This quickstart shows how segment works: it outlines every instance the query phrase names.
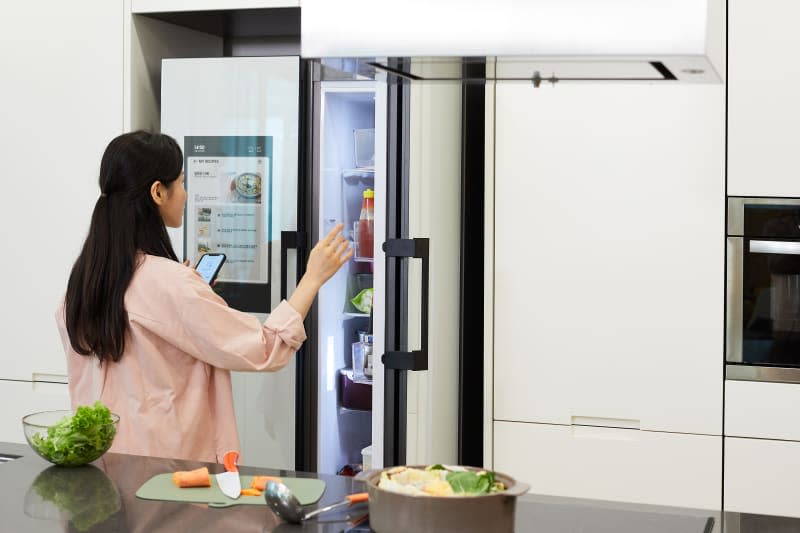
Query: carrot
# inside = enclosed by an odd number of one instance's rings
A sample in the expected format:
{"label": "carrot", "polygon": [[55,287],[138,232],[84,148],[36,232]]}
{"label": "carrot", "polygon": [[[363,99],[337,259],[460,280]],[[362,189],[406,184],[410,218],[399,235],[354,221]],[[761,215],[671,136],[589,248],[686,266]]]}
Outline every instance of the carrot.
{"label": "carrot", "polygon": [[262,492],[260,490],[253,488],[243,488],[241,491],[241,495],[246,496],[261,496]]}
{"label": "carrot", "polygon": [[251,483],[251,487],[261,491],[265,490],[266,485],[269,481],[273,481],[277,483],[282,483],[282,479],[280,477],[270,476],[254,476]]}
{"label": "carrot", "polygon": [[211,485],[209,472],[207,467],[203,467],[195,470],[187,471],[177,471],[173,473],[172,479],[174,484],[180,488],[193,487],[210,487]]}

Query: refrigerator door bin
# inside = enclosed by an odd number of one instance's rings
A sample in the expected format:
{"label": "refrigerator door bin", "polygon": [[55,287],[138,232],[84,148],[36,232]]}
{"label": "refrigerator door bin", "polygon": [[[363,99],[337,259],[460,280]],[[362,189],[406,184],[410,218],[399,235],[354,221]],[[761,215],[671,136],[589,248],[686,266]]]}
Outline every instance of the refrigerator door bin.
{"label": "refrigerator door bin", "polygon": [[[348,274],[347,284],[345,292],[344,313],[356,313],[365,316],[369,316],[369,309],[365,307],[368,302],[363,297],[357,298],[364,290],[373,288],[373,274],[364,272],[357,272]],[[361,308],[356,308],[357,303]]]}
{"label": "refrigerator door bin", "polygon": [[372,409],[372,383],[366,380],[359,380],[357,381],[353,379],[353,373],[351,369],[341,369],[340,375],[341,406],[348,409],[364,410],[367,411]]}

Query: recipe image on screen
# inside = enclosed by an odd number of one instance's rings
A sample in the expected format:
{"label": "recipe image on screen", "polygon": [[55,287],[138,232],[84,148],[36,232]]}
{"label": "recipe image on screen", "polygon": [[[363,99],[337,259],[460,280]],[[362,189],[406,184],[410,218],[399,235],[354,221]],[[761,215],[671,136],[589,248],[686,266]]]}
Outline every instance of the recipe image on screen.
{"label": "recipe image on screen", "polygon": [[211,282],[221,267],[225,260],[225,254],[204,254],[197,263],[196,270],[207,283]]}

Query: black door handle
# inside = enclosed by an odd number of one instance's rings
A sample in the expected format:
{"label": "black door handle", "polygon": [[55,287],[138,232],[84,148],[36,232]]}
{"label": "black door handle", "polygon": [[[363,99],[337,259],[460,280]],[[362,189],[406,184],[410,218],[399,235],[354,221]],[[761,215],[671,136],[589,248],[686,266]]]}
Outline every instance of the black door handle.
{"label": "black door handle", "polygon": [[280,265],[281,272],[280,283],[280,296],[281,300],[285,300],[288,295],[288,275],[287,271],[288,267],[288,249],[297,249],[299,259],[301,250],[304,240],[304,236],[301,232],[295,231],[281,231],[281,238]]}
{"label": "black door handle", "polygon": [[382,362],[387,369],[420,371],[428,369],[428,338],[429,294],[429,238],[415,238],[413,239],[391,239],[383,243],[382,248],[387,257],[393,257],[399,260],[405,258],[418,258],[422,260],[421,299],[421,346],[419,350],[409,351],[387,351],[382,357]]}

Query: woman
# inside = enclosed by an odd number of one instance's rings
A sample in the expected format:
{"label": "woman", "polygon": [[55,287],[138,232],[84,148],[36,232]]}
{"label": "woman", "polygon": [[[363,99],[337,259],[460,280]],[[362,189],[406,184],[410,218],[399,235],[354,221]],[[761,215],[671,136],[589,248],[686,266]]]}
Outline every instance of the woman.
{"label": "woman", "polygon": [[111,450],[117,452],[215,462],[228,450],[239,450],[229,371],[275,371],[286,365],[305,338],[303,320],[321,286],[353,255],[337,226],[311,250],[305,274],[290,298],[277,306],[262,325],[254,316],[231,309],[188,264],[178,262],[165,228],[181,226],[186,198],[182,169],[183,157],[178,145],[170,136],[139,131],[121,135],[110,142],[101,161],[99,185],[102,192],[94,208],[88,235],[70,275],[65,300],[56,317],[67,357],[70,396],[73,407],[100,400],[121,417],[118,432]]}

